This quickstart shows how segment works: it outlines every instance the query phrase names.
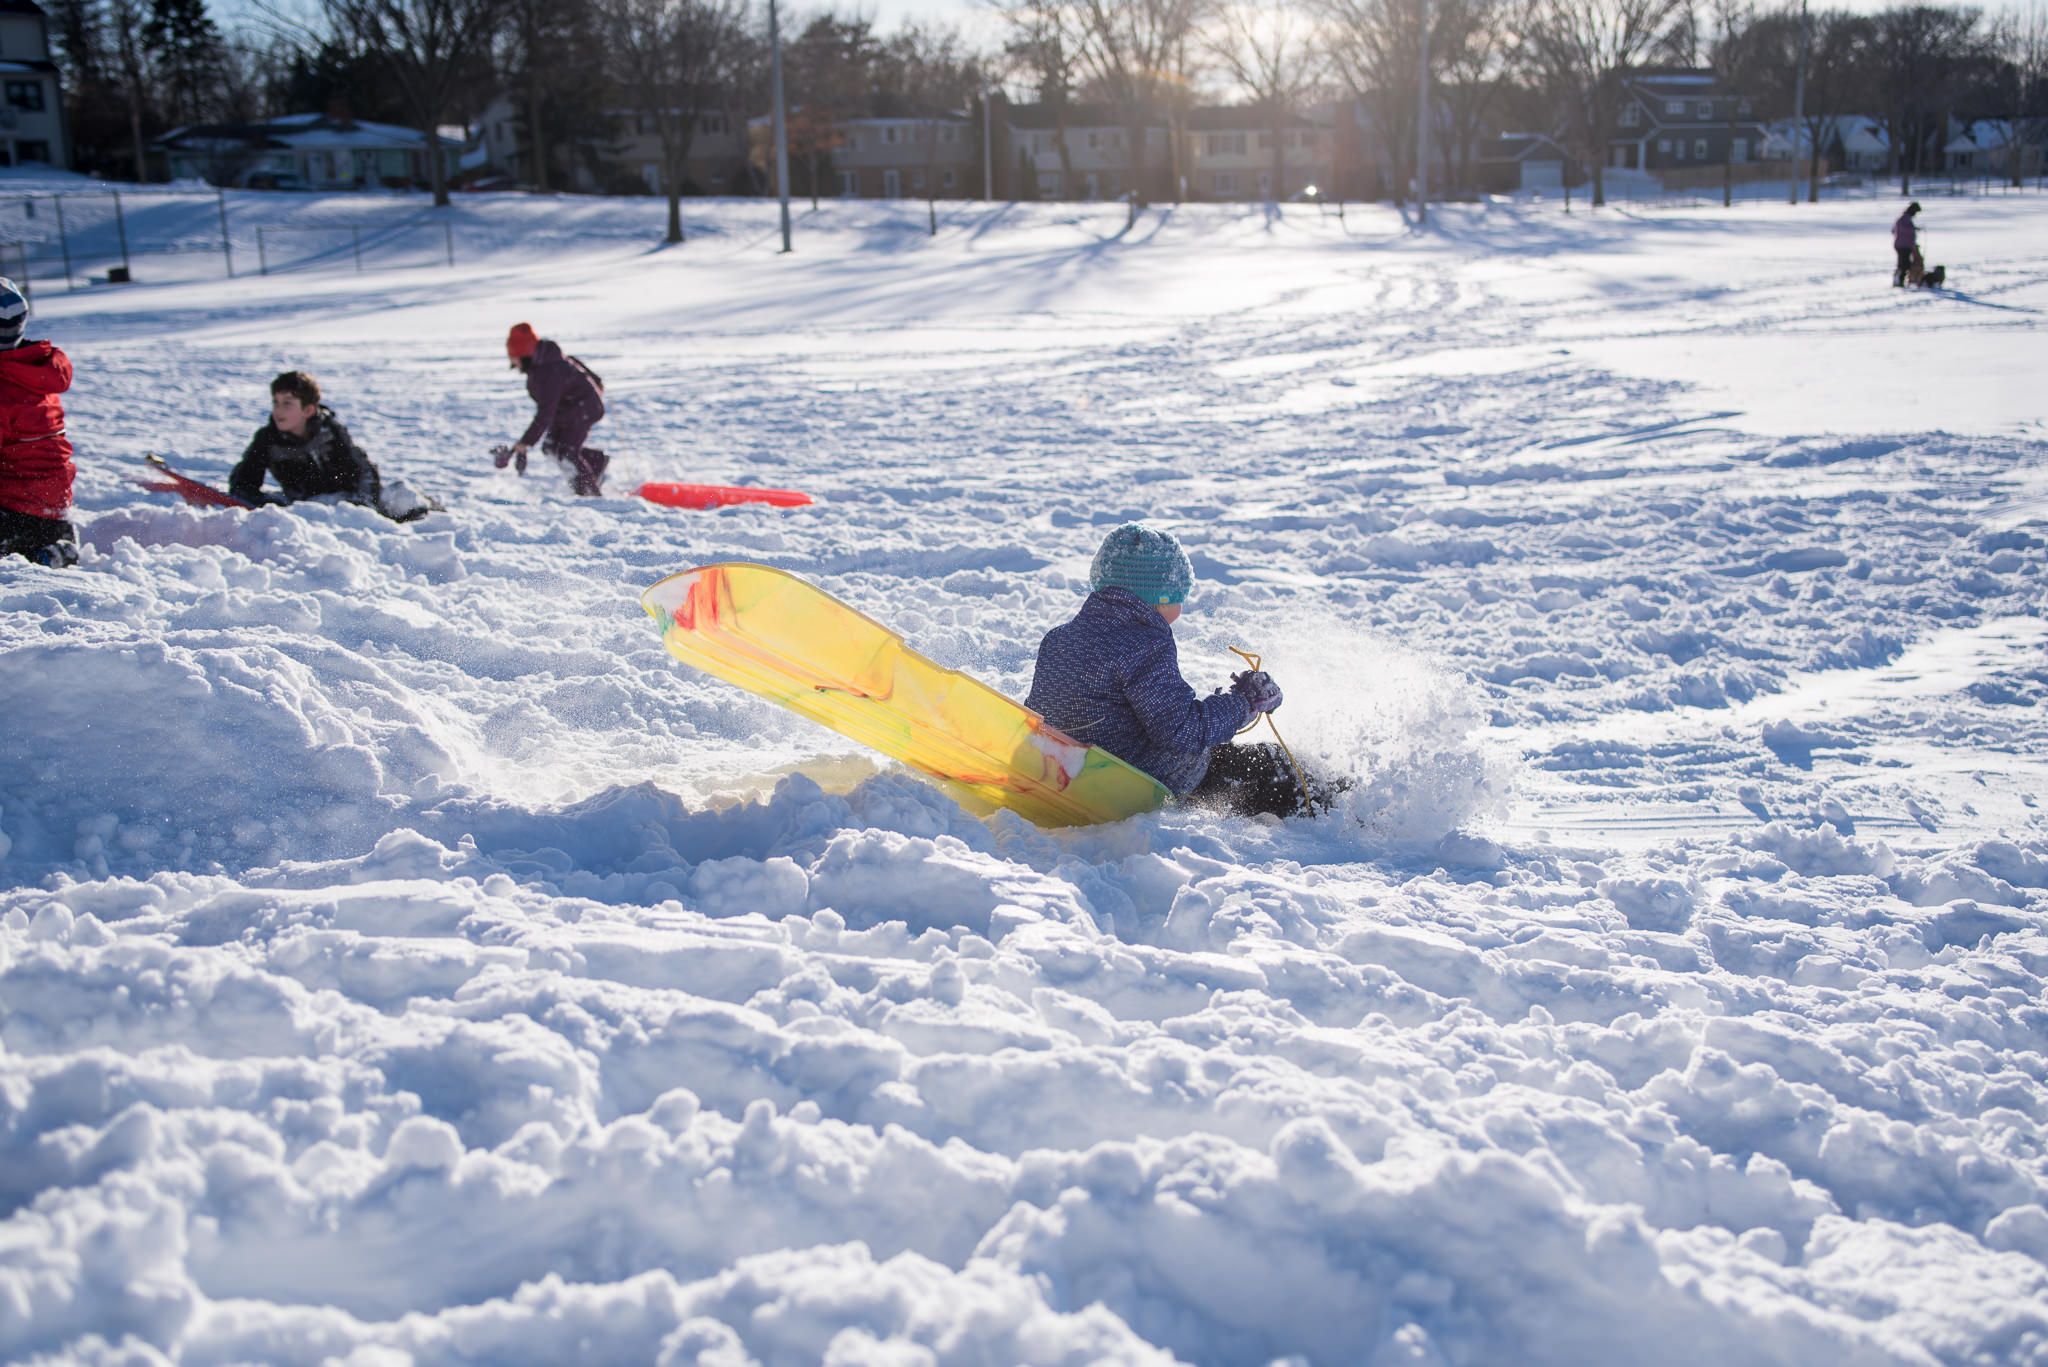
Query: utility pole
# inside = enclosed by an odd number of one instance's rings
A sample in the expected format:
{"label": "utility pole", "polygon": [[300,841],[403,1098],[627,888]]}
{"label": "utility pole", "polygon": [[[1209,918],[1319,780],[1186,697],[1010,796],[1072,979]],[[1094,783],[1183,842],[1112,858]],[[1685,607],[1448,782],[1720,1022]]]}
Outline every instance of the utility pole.
{"label": "utility pole", "polygon": [[1429,142],[1428,122],[1429,110],[1429,0],[1418,0],[1420,23],[1420,51],[1417,150],[1417,224],[1427,224],[1427,206]]}
{"label": "utility pole", "polygon": [[[1802,0],[1798,54],[1798,63],[1795,85],[1795,107],[1792,152],[1793,162],[1789,204],[1797,205],[1800,184],[1799,165],[1799,150],[1801,137],[1806,133],[1803,114],[1804,91],[1808,53],[1808,23],[1806,2]],[[1812,163],[1809,167],[1810,172],[1817,163],[1817,147]]]}
{"label": "utility pole", "polygon": [[769,0],[769,15],[771,35],[771,77],[773,108],[773,134],[775,145],[775,165],[780,205],[780,222],[783,254],[792,252],[788,159],[778,12],[776,0]]}
{"label": "utility pole", "polygon": [[984,102],[984,202],[993,202],[992,122],[993,116],[991,88],[985,86],[983,92]]}

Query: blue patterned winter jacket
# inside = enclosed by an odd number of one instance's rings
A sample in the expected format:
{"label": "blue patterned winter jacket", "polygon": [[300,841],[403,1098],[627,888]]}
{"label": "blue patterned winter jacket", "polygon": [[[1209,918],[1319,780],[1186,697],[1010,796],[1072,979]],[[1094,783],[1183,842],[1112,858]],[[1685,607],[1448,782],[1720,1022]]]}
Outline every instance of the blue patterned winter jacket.
{"label": "blue patterned winter jacket", "polygon": [[1250,719],[1250,706],[1240,694],[1224,692],[1200,699],[1180,675],[1172,628],[1157,611],[1124,588],[1108,587],[1092,593],[1073,620],[1047,633],[1040,646],[1032,686],[1024,704],[1074,739],[1099,746],[1157,779],[1177,795],[1185,795],[1199,784],[1208,768],[1211,748],[1228,742]]}

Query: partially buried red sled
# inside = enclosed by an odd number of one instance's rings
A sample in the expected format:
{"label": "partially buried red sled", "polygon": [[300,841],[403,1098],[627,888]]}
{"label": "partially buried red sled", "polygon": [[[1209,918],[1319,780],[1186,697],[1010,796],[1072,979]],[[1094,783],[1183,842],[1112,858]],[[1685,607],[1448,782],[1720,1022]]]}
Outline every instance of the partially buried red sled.
{"label": "partially buried red sled", "polygon": [[691,509],[707,509],[746,504],[761,504],[787,508],[813,505],[814,501],[807,493],[785,489],[679,483],[650,483],[639,485],[638,496],[663,505]]}
{"label": "partially buried red sled", "polygon": [[144,458],[150,469],[150,474],[134,476],[135,482],[148,490],[176,494],[190,505],[198,507],[225,507],[246,508],[250,506],[239,498],[189,478],[171,469],[161,456],[150,454]]}

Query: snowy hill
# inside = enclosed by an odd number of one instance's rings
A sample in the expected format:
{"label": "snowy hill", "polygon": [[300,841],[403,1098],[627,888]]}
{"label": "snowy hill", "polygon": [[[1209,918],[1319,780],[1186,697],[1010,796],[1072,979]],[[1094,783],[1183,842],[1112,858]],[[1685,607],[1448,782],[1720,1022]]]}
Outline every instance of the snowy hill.
{"label": "snowy hill", "polygon": [[[190,242],[124,287],[39,285],[35,325],[73,357],[80,568],[0,567],[0,1360],[65,1362],[1264,1363],[2048,1363],[2047,721],[2048,440],[2039,397],[2048,199],[1937,200],[1922,220],[1955,293],[1889,289],[1888,202],[1564,215],[1556,205],[1445,206],[1420,233],[1386,207],[1155,210],[1129,232],[1115,206],[953,206],[827,203],[780,256],[772,203],[691,203],[686,245],[658,250],[659,204],[479,195],[437,218],[456,258],[302,253],[277,275],[223,277],[202,198],[132,208],[135,242]],[[1336,816],[1279,824],[1180,810],[1070,833],[977,816],[854,744],[671,661],[636,599],[658,577],[713,560],[761,560],[821,582],[935,657],[1022,697],[1041,633],[1073,613],[1102,533],[1140,515],[1180,532],[1198,570],[1178,649],[1199,689],[1257,650],[1287,691],[1280,731],[1354,785]],[[379,464],[449,507],[407,527],[351,506],[201,512],[130,482],[147,451],[218,483],[266,414],[270,376],[303,365]],[[544,460],[523,481],[485,456],[531,415],[502,338],[524,318],[605,376],[611,497],[578,501]],[[266,232],[420,215],[417,199],[229,195],[237,258]],[[805,488],[817,508],[683,513],[629,496],[643,478]]]}

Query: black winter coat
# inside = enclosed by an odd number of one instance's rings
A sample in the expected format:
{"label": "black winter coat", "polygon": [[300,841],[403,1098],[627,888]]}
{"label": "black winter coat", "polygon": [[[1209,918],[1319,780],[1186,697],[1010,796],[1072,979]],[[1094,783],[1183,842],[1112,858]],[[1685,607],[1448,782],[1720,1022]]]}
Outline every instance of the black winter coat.
{"label": "black winter coat", "polygon": [[[230,476],[229,493],[250,504],[285,503],[336,493],[350,501],[378,508],[382,488],[378,470],[327,406],[322,405],[309,421],[304,438],[282,433],[272,421],[259,429]],[[274,496],[262,492],[266,473],[276,481],[280,493]]]}

